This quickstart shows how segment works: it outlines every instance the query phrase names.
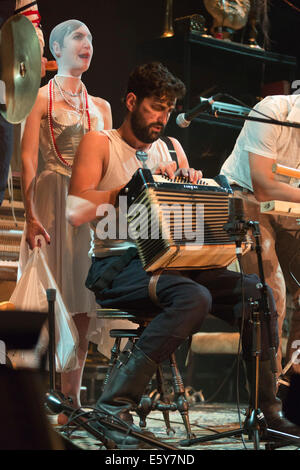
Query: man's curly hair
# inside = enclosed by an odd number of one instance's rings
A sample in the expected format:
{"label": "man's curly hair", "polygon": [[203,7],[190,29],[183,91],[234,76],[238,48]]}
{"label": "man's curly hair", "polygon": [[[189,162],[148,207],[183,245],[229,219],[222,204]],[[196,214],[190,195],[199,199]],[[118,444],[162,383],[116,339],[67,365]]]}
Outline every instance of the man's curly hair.
{"label": "man's curly hair", "polygon": [[153,62],[137,66],[131,73],[129,77],[126,95],[131,92],[135,94],[139,102],[146,97],[150,97],[154,96],[160,99],[166,100],[170,102],[184,97],[186,90],[185,86],[181,80],[176,77],[162,64],[158,62]]}

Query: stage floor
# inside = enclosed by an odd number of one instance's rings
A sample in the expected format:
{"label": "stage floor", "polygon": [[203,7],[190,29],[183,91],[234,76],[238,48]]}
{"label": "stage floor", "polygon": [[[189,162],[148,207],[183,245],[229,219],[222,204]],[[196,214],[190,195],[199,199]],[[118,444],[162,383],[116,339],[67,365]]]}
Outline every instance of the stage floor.
{"label": "stage floor", "polygon": [[[153,410],[147,420],[147,429],[153,432],[158,439],[163,442],[171,445],[182,451],[211,450],[254,450],[254,445],[245,434],[243,439],[240,437],[229,437],[203,443],[198,443],[188,447],[181,446],[180,441],[186,438],[185,429],[180,416],[179,412],[170,412],[171,427],[175,430],[175,434],[171,436],[167,435],[163,418],[161,412]],[[191,406],[189,412],[192,431],[196,438],[209,435],[214,435],[239,428],[239,416],[236,404],[206,403],[198,403]],[[106,450],[104,446],[93,437],[83,430],[75,429],[69,436],[72,442],[82,450]],[[240,413],[242,424],[243,422],[247,405],[240,405]],[[55,429],[60,432],[61,427],[57,426],[55,416],[51,416],[50,419]],[[292,445],[281,448],[281,450],[295,450],[298,448]],[[266,442],[260,442],[260,449],[265,450],[266,446]],[[137,416],[134,421],[138,424]]]}

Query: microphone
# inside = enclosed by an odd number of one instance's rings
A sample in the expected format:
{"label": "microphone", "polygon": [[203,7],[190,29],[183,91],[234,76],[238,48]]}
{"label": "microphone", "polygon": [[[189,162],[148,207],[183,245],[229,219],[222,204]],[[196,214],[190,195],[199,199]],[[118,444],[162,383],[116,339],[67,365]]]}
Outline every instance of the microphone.
{"label": "microphone", "polygon": [[223,96],[222,92],[215,95],[214,95],[209,98],[204,98],[200,97],[200,103],[192,109],[191,110],[184,113],[179,114],[176,119],[176,122],[179,127],[185,128],[189,126],[191,121],[201,113],[207,110],[211,109],[211,107],[216,100]]}
{"label": "microphone", "polygon": [[239,198],[235,197],[231,197],[230,199],[229,197],[229,217],[228,221],[233,222],[243,222],[244,220],[244,213],[243,200]]}
{"label": "microphone", "polygon": [[236,245],[236,255],[242,255],[242,249],[241,245],[245,238],[248,228],[248,223],[244,219],[244,215],[243,200],[239,198],[235,197],[230,197],[229,200],[228,215],[228,219],[227,223],[222,228],[229,234],[230,240],[235,241]]}

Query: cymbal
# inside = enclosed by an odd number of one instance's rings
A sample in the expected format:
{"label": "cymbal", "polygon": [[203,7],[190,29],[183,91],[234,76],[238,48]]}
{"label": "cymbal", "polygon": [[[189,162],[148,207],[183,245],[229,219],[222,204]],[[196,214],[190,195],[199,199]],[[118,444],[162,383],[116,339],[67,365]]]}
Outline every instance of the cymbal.
{"label": "cymbal", "polygon": [[35,102],[41,81],[41,55],[40,44],[33,24],[24,15],[18,14],[11,17],[5,22],[0,31],[0,78],[5,84],[5,95],[6,103],[0,107],[0,112],[6,121],[14,124],[19,123],[24,120],[31,110]]}

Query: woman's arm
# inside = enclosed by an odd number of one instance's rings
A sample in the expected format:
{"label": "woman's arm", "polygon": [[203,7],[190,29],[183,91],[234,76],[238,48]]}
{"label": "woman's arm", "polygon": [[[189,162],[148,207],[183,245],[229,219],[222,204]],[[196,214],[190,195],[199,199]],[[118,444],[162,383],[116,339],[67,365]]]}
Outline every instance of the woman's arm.
{"label": "woman's arm", "polygon": [[38,164],[39,136],[41,119],[47,108],[47,98],[44,89],[40,89],[34,106],[26,121],[24,132],[21,145],[21,151],[22,173],[21,177],[22,185],[23,200],[25,208],[25,214],[27,225],[26,240],[32,250],[36,246],[35,237],[38,235],[42,235],[48,244],[50,241],[50,237],[38,220],[35,210],[34,203],[34,197],[36,180],[36,176]]}
{"label": "woman's arm", "polygon": [[112,118],[111,107],[109,102],[101,98],[93,98],[94,102],[100,111],[103,117],[104,125],[104,130],[108,130],[112,129],[113,121],[112,123]]}
{"label": "woman's arm", "polygon": [[113,122],[112,119],[111,107],[108,101],[102,100],[103,102],[103,109],[104,125],[104,129],[107,130],[112,129]]}

